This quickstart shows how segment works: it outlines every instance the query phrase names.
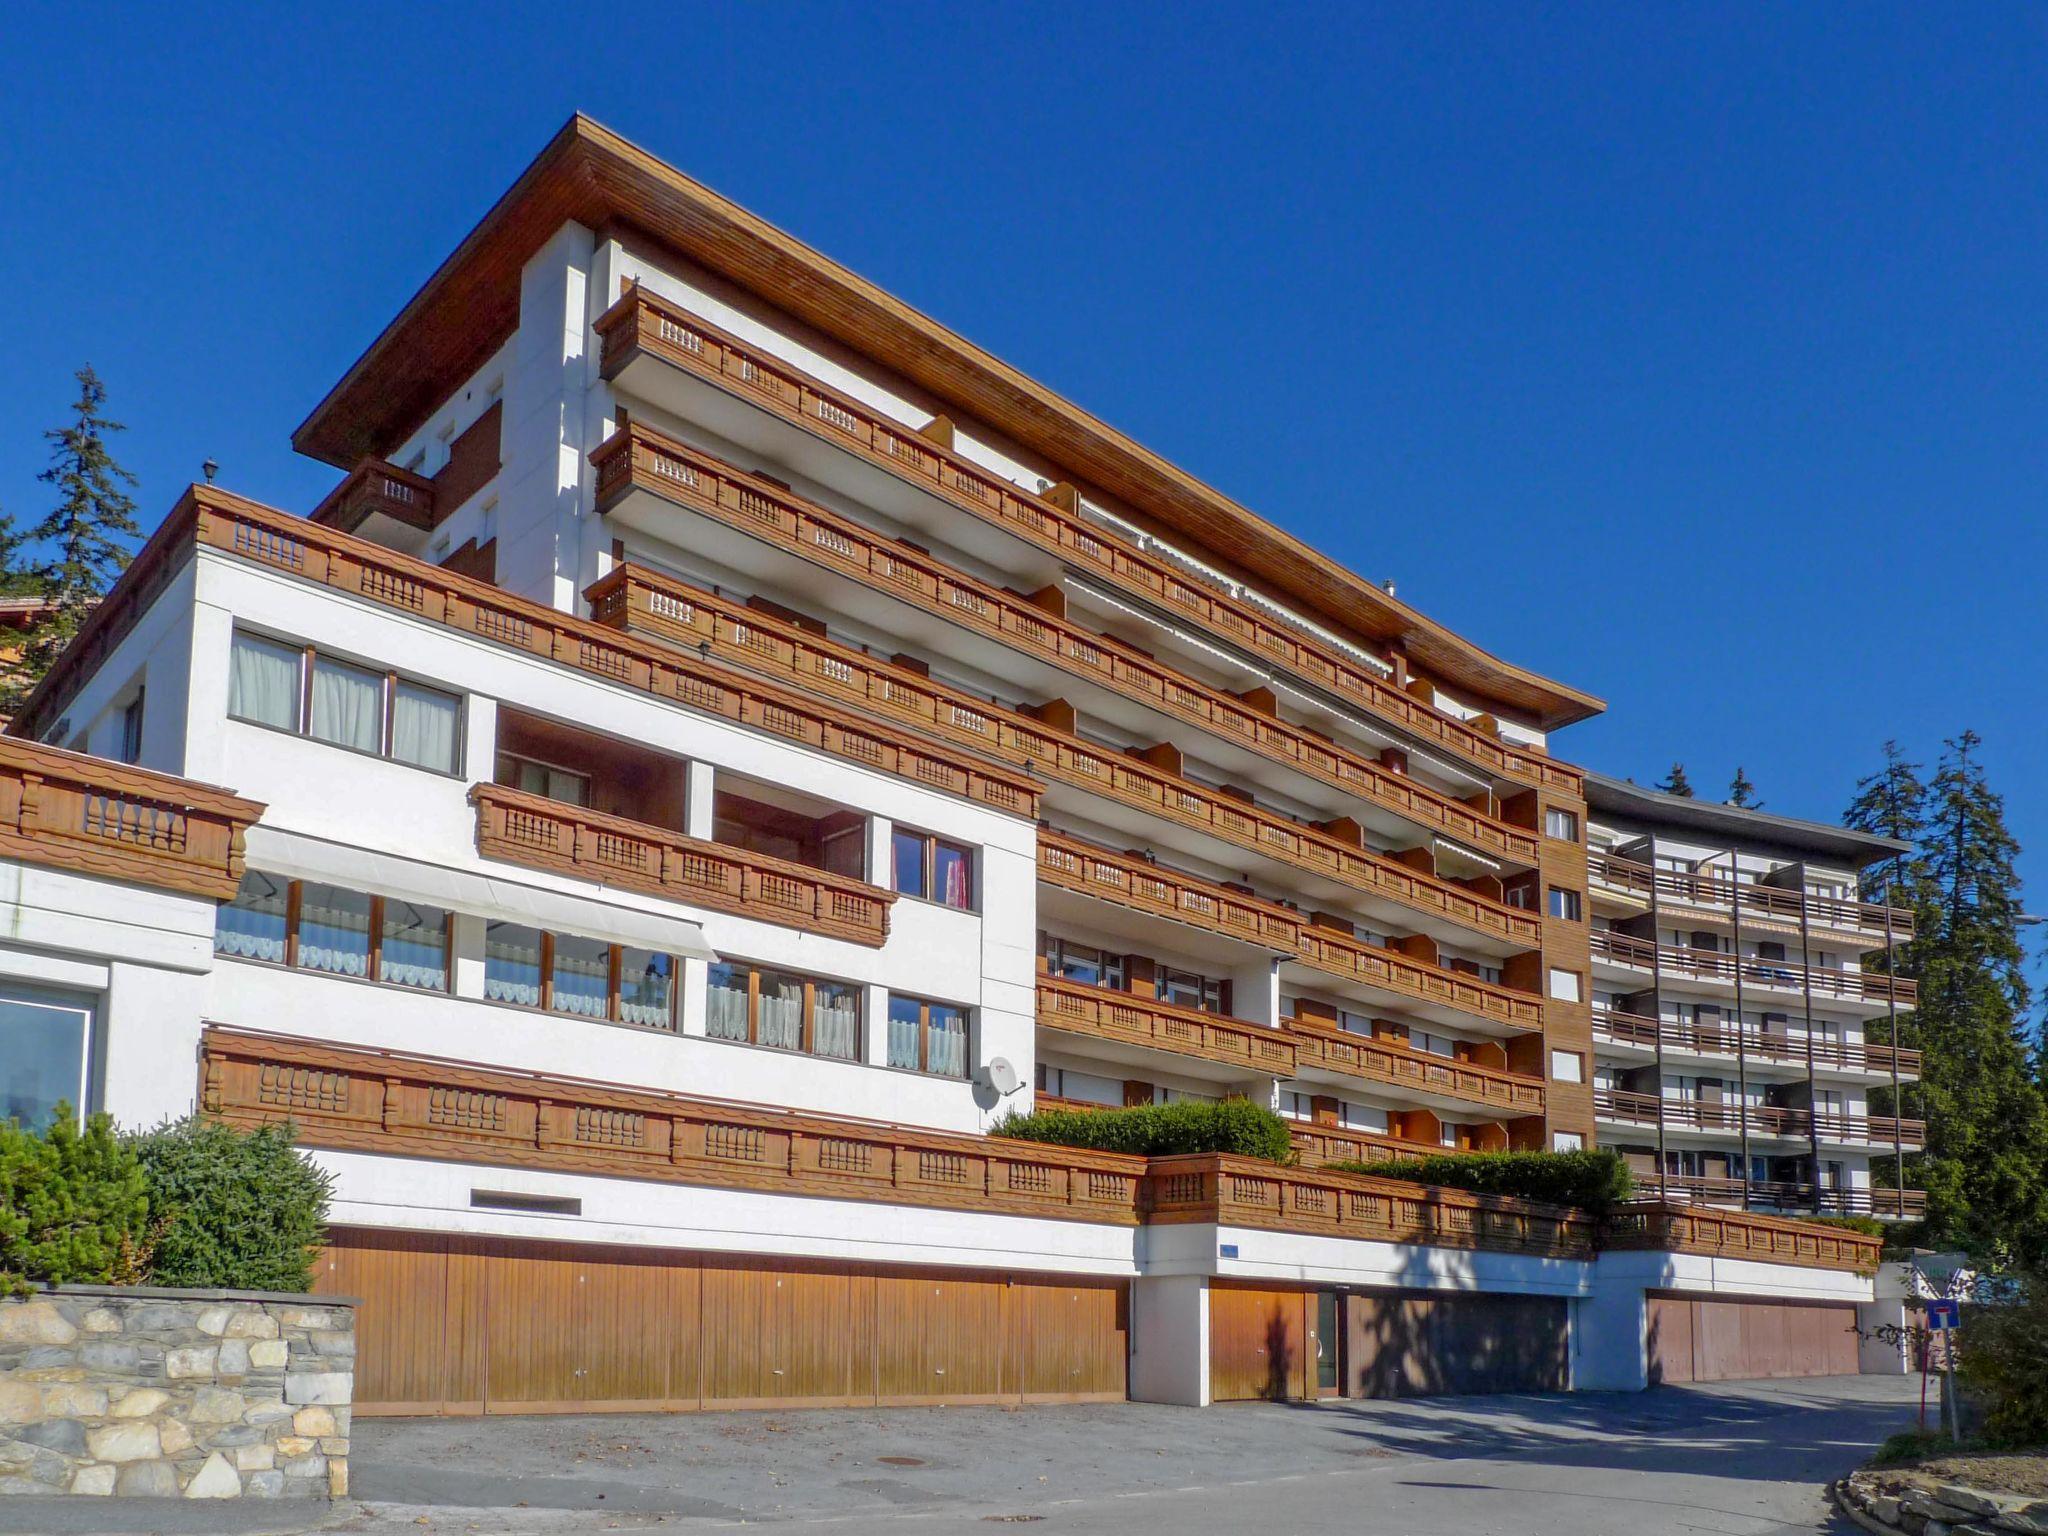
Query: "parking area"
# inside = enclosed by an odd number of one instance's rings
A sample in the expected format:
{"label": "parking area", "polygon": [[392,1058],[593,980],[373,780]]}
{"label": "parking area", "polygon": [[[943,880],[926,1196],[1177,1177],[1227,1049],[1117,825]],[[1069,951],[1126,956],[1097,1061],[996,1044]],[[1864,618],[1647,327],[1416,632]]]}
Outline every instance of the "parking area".
{"label": "parking area", "polygon": [[[1826,1525],[1822,1488],[1912,1415],[1912,1383],[1893,1377],[1662,1388],[1645,1394],[1582,1394],[1173,1409],[1136,1404],[635,1416],[359,1421],[354,1495],[313,1528],[348,1532],[521,1533],[819,1524],[851,1536],[905,1527],[942,1533],[1025,1523],[1044,1533],[1369,1532],[1645,1533],[1703,1531],[1755,1536]],[[40,1506],[41,1524],[18,1524],[29,1511],[0,1506],[2,1530],[252,1532],[308,1529],[284,1511],[220,1506],[127,1511],[80,1499]]]}

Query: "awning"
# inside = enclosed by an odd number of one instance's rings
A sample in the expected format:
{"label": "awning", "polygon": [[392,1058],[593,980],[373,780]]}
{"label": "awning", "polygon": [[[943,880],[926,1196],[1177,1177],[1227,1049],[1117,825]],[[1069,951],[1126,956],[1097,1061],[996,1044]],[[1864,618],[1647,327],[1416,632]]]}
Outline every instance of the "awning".
{"label": "awning", "polygon": [[317,881],[462,912],[695,959],[717,961],[700,924],[476,872],[454,869],[259,825],[247,832],[247,865],[264,872]]}

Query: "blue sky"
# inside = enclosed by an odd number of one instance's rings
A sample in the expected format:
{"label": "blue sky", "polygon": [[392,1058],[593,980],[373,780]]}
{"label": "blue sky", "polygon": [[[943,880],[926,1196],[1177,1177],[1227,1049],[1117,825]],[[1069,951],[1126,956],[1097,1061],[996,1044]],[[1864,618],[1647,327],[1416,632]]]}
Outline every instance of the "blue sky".
{"label": "blue sky", "polygon": [[291,454],[288,432],[574,108],[582,109],[844,261],[1494,650],[1604,695],[1611,713],[1559,738],[1565,756],[1648,782],[1676,757],[1715,795],[1741,762],[1774,811],[1833,819],[1889,735],[1930,763],[1944,735],[1975,726],[2030,856],[2035,908],[2048,908],[2048,736],[2041,687],[2048,407],[2048,21],[2027,8],[789,5],[353,7],[320,21],[284,9],[23,7],[10,19],[11,84],[0,100],[0,296],[10,348],[0,376],[0,505],[30,521],[46,507],[40,430],[61,416],[80,362],[106,379],[149,526],[211,454],[230,488],[304,511],[335,475]]}

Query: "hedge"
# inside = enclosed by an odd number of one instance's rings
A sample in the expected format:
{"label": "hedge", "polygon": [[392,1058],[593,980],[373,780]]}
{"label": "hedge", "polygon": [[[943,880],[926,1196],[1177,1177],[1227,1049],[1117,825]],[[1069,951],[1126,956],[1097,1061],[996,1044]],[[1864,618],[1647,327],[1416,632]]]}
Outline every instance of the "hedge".
{"label": "hedge", "polygon": [[1633,1177],[1622,1158],[1610,1150],[1583,1150],[1568,1152],[1515,1151],[1465,1152],[1368,1162],[1336,1162],[1324,1165],[1333,1169],[1487,1194],[1512,1196],[1553,1204],[1579,1207],[1601,1218],[1633,1195]]}
{"label": "hedge", "polygon": [[144,1177],[134,1150],[115,1134],[108,1115],[94,1114],[81,1130],[70,1105],[59,1105],[51,1127],[39,1134],[21,1129],[14,1120],[0,1121],[0,1296],[22,1293],[34,1285],[140,1280],[139,1258],[146,1240],[148,1201]]}
{"label": "hedge", "polygon": [[1014,1115],[992,1127],[992,1134],[1086,1149],[1150,1156],[1204,1152],[1229,1153],[1277,1163],[1291,1162],[1293,1153],[1287,1122],[1271,1111],[1240,1098],[1214,1103],[1185,1102],[1101,1110],[1043,1110],[1027,1115]]}
{"label": "hedge", "polygon": [[1957,1355],[1958,1373],[1984,1411],[1983,1430],[1986,1439],[2001,1447],[2036,1447],[2048,1443],[2048,1276],[2036,1274],[2023,1280],[2009,1299],[1964,1306]]}

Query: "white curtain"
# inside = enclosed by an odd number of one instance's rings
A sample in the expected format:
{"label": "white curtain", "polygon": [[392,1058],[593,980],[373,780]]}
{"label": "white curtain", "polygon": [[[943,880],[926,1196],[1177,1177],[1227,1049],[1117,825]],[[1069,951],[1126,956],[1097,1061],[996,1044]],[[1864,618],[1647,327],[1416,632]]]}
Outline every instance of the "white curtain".
{"label": "white curtain", "polygon": [[215,949],[220,954],[280,963],[286,959],[287,886],[284,880],[255,871],[246,871],[234,899],[217,910]]}
{"label": "white curtain", "polygon": [[761,977],[760,998],[759,1044],[788,1049],[800,1049],[802,1042],[803,982],[798,978],[770,975]]}
{"label": "white curtain", "polygon": [[393,702],[391,755],[399,761],[444,772],[455,773],[460,702],[456,697],[402,682],[396,688]]}
{"label": "white curtain", "polygon": [[537,1007],[541,1000],[540,973],[541,936],[538,930],[511,923],[493,922],[487,925],[485,996],[490,1000]]}
{"label": "white curtain", "polygon": [[888,1066],[914,1069],[919,1066],[919,1033],[921,1026],[919,1006],[916,1000],[891,997],[888,1025]]}
{"label": "white curtain", "polygon": [[232,639],[229,712],[234,717],[291,730],[298,729],[298,716],[301,654],[294,648],[239,632]]}
{"label": "white curtain", "polygon": [[310,734],[319,739],[374,753],[382,748],[383,680],[381,676],[315,656],[311,702]]}
{"label": "white curtain", "polygon": [[621,951],[620,1016],[623,1022],[649,1027],[673,1028],[672,991],[674,963],[671,957],[629,947]]}
{"label": "white curtain", "polygon": [[380,958],[381,980],[407,986],[438,991],[447,990],[447,914],[442,909],[386,898]]}
{"label": "white curtain", "polygon": [[608,1012],[610,946],[597,941],[558,935],[554,943],[553,1006],[555,1010],[603,1019]]}
{"label": "white curtain", "polygon": [[370,898],[363,894],[308,882],[302,886],[299,929],[298,963],[303,967],[358,978],[368,975]]}
{"label": "white curtain", "polygon": [[964,1014],[958,1009],[933,1005],[929,1010],[927,1070],[935,1074],[958,1077],[966,1075],[966,1031]]}
{"label": "white curtain", "polygon": [[716,1039],[745,1041],[748,1037],[746,973],[731,966],[713,966],[710,971],[707,1004],[707,1036]]}
{"label": "white curtain", "polygon": [[814,1010],[813,1033],[815,1054],[843,1059],[855,1059],[859,1048],[859,993],[852,987],[819,982],[814,987]]}

